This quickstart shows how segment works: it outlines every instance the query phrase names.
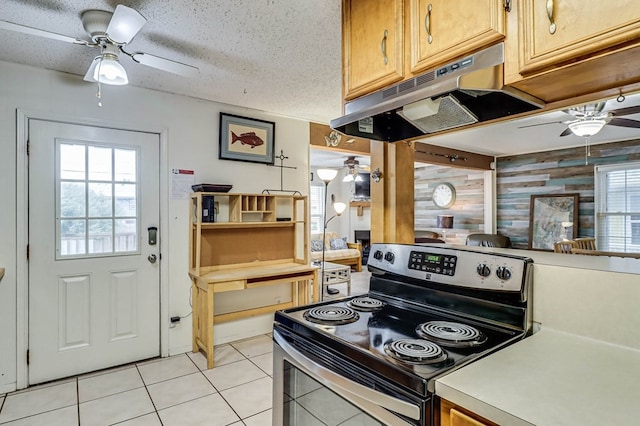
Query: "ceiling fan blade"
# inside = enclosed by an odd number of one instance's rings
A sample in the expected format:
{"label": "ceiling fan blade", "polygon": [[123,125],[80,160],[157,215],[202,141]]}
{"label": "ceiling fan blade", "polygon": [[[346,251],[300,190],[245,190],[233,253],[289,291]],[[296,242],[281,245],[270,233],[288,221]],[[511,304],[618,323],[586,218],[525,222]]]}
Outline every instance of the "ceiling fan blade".
{"label": "ceiling fan blade", "polygon": [[0,20],[0,29],[23,33],[47,38],[70,43],[83,45],[87,45],[90,43],[85,40],[80,39],[67,36],[18,24],[6,21]]}
{"label": "ceiling fan blade", "polygon": [[634,128],[640,128],[640,121],[635,120],[631,119],[621,118],[612,118],[607,124],[615,126]]}
{"label": "ceiling fan blade", "polygon": [[144,53],[139,52],[128,55],[135,61],[144,65],[165,71],[189,77],[194,77],[198,75],[199,69],[195,67],[175,61]]}
{"label": "ceiling fan blade", "polygon": [[110,40],[118,44],[128,44],[145,24],[147,20],[136,10],[119,4],[116,8],[107,28],[106,33]]}
{"label": "ceiling fan blade", "polygon": [[562,124],[565,122],[561,121],[555,121],[557,122],[552,122],[540,123],[522,126],[518,127],[518,129],[524,128],[541,126],[545,125],[554,124]]}
{"label": "ceiling fan blade", "polygon": [[630,107],[622,108],[614,110],[609,111],[609,114],[613,116],[631,115],[635,114],[640,113],[640,106],[632,106]]}
{"label": "ceiling fan blade", "polygon": [[573,133],[570,128],[565,129],[559,136],[562,137],[573,134]]}

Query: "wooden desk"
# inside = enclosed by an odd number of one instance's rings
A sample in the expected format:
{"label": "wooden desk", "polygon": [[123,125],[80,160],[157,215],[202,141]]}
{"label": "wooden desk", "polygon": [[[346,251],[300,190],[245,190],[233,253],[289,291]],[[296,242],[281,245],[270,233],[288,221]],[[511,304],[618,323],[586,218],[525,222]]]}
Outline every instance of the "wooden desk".
{"label": "wooden desk", "polygon": [[[232,268],[218,270],[206,273],[201,276],[190,274],[192,280],[193,320],[193,352],[203,351],[207,359],[207,368],[214,368],[214,346],[213,331],[214,324],[250,317],[296,306],[307,305],[310,301],[311,280],[313,284],[313,302],[318,301],[320,292],[318,277],[318,267],[311,265],[289,262],[250,267]],[[214,311],[214,293],[242,290],[265,286],[270,286],[291,282],[291,295],[292,301],[288,302],[217,315]]]}

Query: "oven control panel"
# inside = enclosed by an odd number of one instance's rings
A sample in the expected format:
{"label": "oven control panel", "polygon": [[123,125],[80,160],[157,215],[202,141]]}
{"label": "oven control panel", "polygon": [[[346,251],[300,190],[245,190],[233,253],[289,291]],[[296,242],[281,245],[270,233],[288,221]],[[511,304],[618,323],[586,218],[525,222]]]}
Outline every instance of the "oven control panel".
{"label": "oven control panel", "polygon": [[456,248],[448,246],[425,245],[383,244],[377,243],[372,245],[368,263],[369,267],[408,277],[461,287],[514,292],[522,292],[525,288],[532,262],[530,258],[498,252],[494,252],[472,248]]}
{"label": "oven control panel", "polygon": [[419,271],[424,271],[432,273],[453,276],[455,273],[455,269],[457,260],[457,256],[453,255],[438,254],[434,253],[417,251],[410,251],[408,268]]}

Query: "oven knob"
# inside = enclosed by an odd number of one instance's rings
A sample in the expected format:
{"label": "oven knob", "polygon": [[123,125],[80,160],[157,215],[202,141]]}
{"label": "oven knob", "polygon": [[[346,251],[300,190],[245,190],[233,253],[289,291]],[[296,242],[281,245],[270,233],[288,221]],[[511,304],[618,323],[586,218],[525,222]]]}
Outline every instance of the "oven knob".
{"label": "oven knob", "polygon": [[395,257],[393,253],[391,252],[387,252],[384,257],[384,259],[390,263],[394,263]]}
{"label": "oven knob", "polygon": [[381,260],[383,257],[383,252],[379,250],[376,250],[373,257],[377,260]]}
{"label": "oven knob", "polygon": [[512,275],[511,270],[507,267],[503,266],[499,266],[496,271],[496,276],[501,279],[506,281],[510,279]]}
{"label": "oven knob", "polygon": [[484,277],[488,277],[491,273],[491,269],[488,265],[483,263],[484,264],[479,264],[477,267],[477,272],[480,276]]}

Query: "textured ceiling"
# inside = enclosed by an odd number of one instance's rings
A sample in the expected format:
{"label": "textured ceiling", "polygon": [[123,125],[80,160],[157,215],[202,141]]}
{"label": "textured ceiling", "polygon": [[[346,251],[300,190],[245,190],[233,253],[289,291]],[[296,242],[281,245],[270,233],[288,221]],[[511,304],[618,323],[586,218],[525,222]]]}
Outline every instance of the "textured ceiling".
{"label": "textured ceiling", "polygon": [[[130,0],[0,0],[0,19],[74,37],[87,39],[80,17],[82,12],[89,9],[112,11],[120,3],[138,10],[149,20],[128,47],[128,51],[140,51],[193,65],[201,69],[197,78],[186,78],[137,64],[122,54],[121,61],[125,67],[132,85],[246,107],[325,124],[341,114],[341,0]],[[506,155],[583,145],[585,140],[574,135],[558,137],[567,125],[559,123],[572,117],[559,111],[514,121],[437,135],[424,139],[427,143],[492,155]],[[84,76],[97,50],[35,36],[1,30],[0,59]],[[590,140],[592,144],[640,137],[640,129],[607,126]],[[640,95],[630,96],[621,104],[611,99],[607,104],[606,111],[640,104]],[[521,126],[548,122],[557,123],[525,128]],[[128,90],[124,87],[110,87],[106,90]],[[335,160],[339,165],[346,156],[342,155]],[[640,114],[624,117],[640,120]],[[78,78],[78,84],[90,84]]]}
{"label": "textured ceiling", "polygon": [[[326,124],[341,113],[341,0],[143,0],[121,1],[87,0],[1,0],[0,19],[73,37],[88,39],[79,17],[83,11],[90,9],[113,11],[118,3],[137,9],[147,19],[147,23],[128,46],[128,51],[140,51],[196,66],[200,69],[199,77],[190,79],[137,64],[121,54],[121,61],[133,85],[267,111]],[[98,49],[1,30],[0,59],[84,76]],[[126,87],[115,87],[111,90],[126,90]],[[91,84],[80,80],[77,84]]]}

